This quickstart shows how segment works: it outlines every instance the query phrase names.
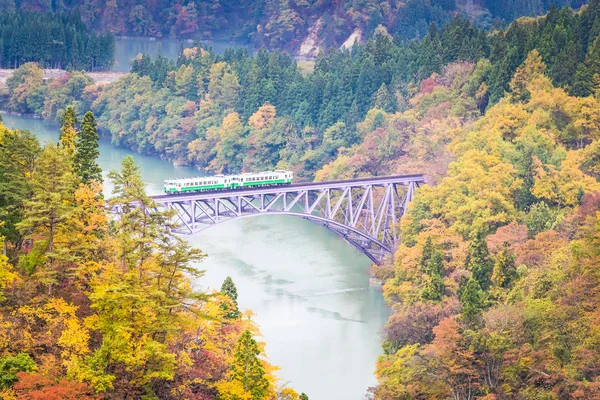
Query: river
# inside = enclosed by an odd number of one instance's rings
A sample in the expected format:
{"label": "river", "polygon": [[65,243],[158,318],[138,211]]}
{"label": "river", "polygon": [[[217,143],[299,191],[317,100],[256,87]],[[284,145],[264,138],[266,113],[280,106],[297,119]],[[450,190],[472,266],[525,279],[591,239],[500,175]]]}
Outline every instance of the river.
{"label": "river", "polygon": [[[381,351],[380,334],[389,313],[378,288],[369,284],[369,260],[352,246],[324,228],[298,218],[287,216],[260,216],[217,225],[192,237],[188,240],[210,256],[197,266],[206,271],[205,276],[194,283],[198,289],[218,289],[227,275],[232,277],[238,289],[240,308],[253,310],[265,342],[267,355],[272,363],[282,368],[278,375],[298,391],[306,393],[311,400],[362,400],[368,388],[377,382],[373,374],[377,357]],[[144,156],[113,146],[107,140],[101,140],[99,161],[106,177],[107,171],[119,168],[122,157],[131,154],[139,165],[150,194],[161,193],[163,179],[197,175],[193,169],[174,166],[170,163],[155,157]],[[3,114],[6,127],[32,130],[42,142],[58,141],[58,127],[54,124],[30,118]],[[110,193],[111,188],[108,183],[105,192]]]}
{"label": "river", "polygon": [[[115,44],[115,65],[113,70],[120,72],[129,72],[131,68],[131,62],[139,53],[148,54],[153,58],[160,53],[164,57],[174,60],[176,60],[182,47],[185,48],[193,46],[193,41],[189,40],[165,38],[143,38],[117,37]],[[255,50],[249,45],[234,44],[224,41],[213,41],[211,42],[202,42],[203,46],[211,47],[216,54],[223,54],[226,48],[237,47],[247,48],[250,53]]]}

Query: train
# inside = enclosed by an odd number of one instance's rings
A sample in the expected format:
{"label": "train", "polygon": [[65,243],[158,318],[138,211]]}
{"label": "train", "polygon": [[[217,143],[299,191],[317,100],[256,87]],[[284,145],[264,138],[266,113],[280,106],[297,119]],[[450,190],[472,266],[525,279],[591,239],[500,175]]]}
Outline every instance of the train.
{"label": "train", "polygon": [[169,195],[175,194],[225,190],[233,190],[254,187],[289,185],[293,184],[293,172],[285,170],[277,170],[273,171],[266,171],[254,173],[244,173],[236,175],[219,175],[200,177],[177,179],[169,179],[164,182],[164,192]]}

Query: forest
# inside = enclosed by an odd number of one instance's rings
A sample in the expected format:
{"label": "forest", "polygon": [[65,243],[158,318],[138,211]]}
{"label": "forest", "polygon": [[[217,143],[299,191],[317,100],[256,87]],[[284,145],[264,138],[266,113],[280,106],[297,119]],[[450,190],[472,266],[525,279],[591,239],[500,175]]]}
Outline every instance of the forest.
{"label": "forest", "polygon": [[[0,370],[11,372],[0,388],[13,398],[50,398],[50,393],[77,393],[80,398],[115,397],[116,392],[151,398],[306,399],[306,395],[278,385],[249,314],[237,309],[235,284],[228,279],[218,293],[192,291],[189,277],[201,275],[194,265],[205,256],[160,227],[169,215],[154,211],[132,159],[124,159],[122,170],[109,173],[116,188],[109,202],[144,204],[149,214],[125,207],[120,218],[109,223],[96,166],[98,132],[111,137],[112,143],[219,173],[278,168],[292,168],[301,180],[332,180],[381,175],[425,173],[428,184],[418,189],[399,227],[403,242],[385,264],[371,267],[371,274],[383,282],[383,295],[391,310],[376,371],[378,382],[369,392],[375,400],[442,399],[600,399],[600,240],[600,0],[578,9],[550,7],[544,16],[519,18],[503,29],[483,30],[471,19],[455,16],[441,26],[431,23],[422,39],[400,41],[383,23],[374,27],[372,39],[349,50],[332,50],[319,54],[311,71],[302,67],[286,52],[261,50],[255,56],[233,49],[220,56],[200,47],[183,50],[177,61],[139,55],[130,73],[110,85],[95,85],[84,72],[73,72],[60,79],[44,81],[39,65],[24,63],[7,82],[4,105],[12,111],[36,114],[62,123],[60,144],[41,146],[29,132],[0,129],[0,174],[10,178],[0,184],[1,230],[6,255],[0,259]],[[539,9],[526,7],[519,12],[536,14]]]}
{"label": "forest", "polygon": [[164,0],[148,2],[125,0],[73,0],[55,1],[23,0],[0,0],[0,10],[19,10],[61,12],[74,9],[78,11],[87,26],[96,30],[112,32],[118,35],[188,37],[205,40],[215,38],[231,40],[239,43],[252,42],[258,47],[285,49],[295,52],[299,50],[304,38],[316,34],[317,41],[323,48],[338,47],[355,31],[360,32],[364,38],[369,38],[380,23],[394,37],[400,40],[426,36],[430,23],[443,24],[451,19],[456,12],[471,16],[481,28],[502,25],[518,17],[542,15],[553,4],[559,7],[568,6],[578,9],[586,0],[481,0],[477,1],[457,0],[410,0],[401,2],[388,0],[195,0],[184,1]]}
{"label": "forest", "polygon": [[[238,310],[236,286],[230,278],[225,279],[220,291],[202,292],[192,289],[191,279],[201,279],[203,272],[196,264],[207,256],[174,234],[170,228],[171,212],[156,211],[154,201],[146,195],[139,168],[130,157],[123,158],[121,170],[108,173],[115,188],[108,199],[102,194],[102,175],[96,160],[98,156],[97,124],[92,113],[87,111],[80,124],[69,106],[63,114],[59,143],[42,146],[31,132],[6,129],[0,121],[0,175],[4,178],[0,186],[0,307],[0,397],[4,399],[121,399],[126,398],[163,399],[255,399],[308,400],[289,388],[279,386],[275,367],[266,361],[263,344],[254,338],[260,333],[251,319],[251,311]],[[122,205],[116,216],[104,206],[106,201]]]}
{"label": "forest", "polygon": [[[371,389],[375,399],[455,398],[462,399],[592,399],[600,397],[598,317],[600,204],[599,161],[600,92],[586,97],[571,97],[564,89],[554,86],[540,54],[534,49],[513,76],[508,93],[480,118],[471,87],[478,82],[484,63],[449,64],[441,74],[428,77],[406,111],[386,115],[382,126],[372,131],[360,146],[345,153],[317,173],[319,180],[356,176],[370,172],[377,159],[382,173],[403,173],[414,170],[430,171],[432,185],[420,188],[401,223],[403,241],[392,260],[372,271],[384,281],[384,295],[393,312],[385,328],[384,352],[377,365],[378,386]],[[457,114],[456,102],[467,105]],[[410,131],[409,137],[396,133]]]}
{"label": "forest", "polygon": [[[192,165],[218,173],[230,173],[277,168],[293,169],[302,179],[312,179],[316,171],[337,157],[341,149],[349,149],[363,142],[370,128],[382,124],[384,114],[407,110],[423,82],[433,73],[440,74],[448,63],[467,62],[481,65],[478,84],[469,88],[478,108],[472,112],[479,115],[499,102],[508,89],[512,76],[531,50],[537,49],[547,67],[547,73],[556,87],[564,88],[570,95],[589,96],[599,83],[593,79],[600,63],[600,2],[594,1],[580,11],[552,7],[546,16],[537,19],[525,18],[513,22],[508,28],[490,33],[478,29],[468,20],[457,17],[439,29],[433,23],[426,38],[402,43],[393,41],[382,26],[368,43],[350,50],[333,50],[316,58],[313,72],[302,70],[286,52],[261,50],[253,57],[241,50],[228,50],[222,57],[198,47],[184,50],[177,62],[140,55],[133,63],[132,73],[107,86],[93,85],[86,75],[79,72],[45,83],[39,68],[32,64],[23,65],[7,82],[9,91],[3,100],[9,110],[41,115],[49,119],[60,118],[60,111],[71,103],[80,115],[83,110],[92,110],[99,120],[102,134],[109,136],[115,144],[133,149],[141,153],[158,155],[179,164]],[[457,109],[470,104],[454,104]]]}
{"label": "forest", "polygon": [[44,68],[55,68],[71,70],[83,70],[90,71],[111,69],[114,63],[115,41],[113,33],[98,34],[90,31],[82,21],[78,12],[69,12],[53,14],[48,13],[30,12],[7,13],[0,10],[0,68],[16,68],[28,62],[35,62]]}

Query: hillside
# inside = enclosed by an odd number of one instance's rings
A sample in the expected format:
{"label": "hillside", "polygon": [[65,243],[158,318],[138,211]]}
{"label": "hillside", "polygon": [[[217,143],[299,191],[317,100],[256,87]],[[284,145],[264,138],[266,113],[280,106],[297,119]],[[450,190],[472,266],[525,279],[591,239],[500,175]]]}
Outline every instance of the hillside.
{"label": "hillside", "polygon": [[450,20],[457,13],[468,15],[480,28],[501,25],[518,17],[541,15],[554,3],[559,7],[566,6],[577,8],[584,4],[585,0],[503,0],[410,0],[401,2],[388,0],[230,0],[207,0],[185,1],[163,0],[148,2],[105,0],[74,0],[46,2],[35,0],[1,0],[0,13],[17,9],[58,12],[73,9],[78,10],[83,21],[89,26],[100,31],[109,31],[120,35],[190,37],[206,40],[214,38],[253,43],[258,47],[282,48],[297,52],[310,33],[317,37],[315,44],[323,48],[338,47],[354,32],[362,32],[362,40],[368,39],[379,25],[384,26],[391,35],[399,39],[407,39],[425,36],[431,23],[441,25]]}
{"label": "hillside", "polygon": [[[547,73],[555,86],[563,88],[571,95],[586,96],[592,94],[597,86],[594,76],[600,64],[600,42],[596,39],[600,33],[600,3],[595,2],[581,11],[551,9],[547,15],[538,19],[524,18],[515,21],[506,29],[491,33],[478,29],[466,19],[457,17],[440,29],[433,25],[423,40],[396,43],[384,32],[379,31],[374,38],[350,51],[335,50],[316,58],[314,71],[303,74],[289,54],[278,51],[261,51],[253,57],[241,51],[228,51],[221,57],[200,48],[186,49],[176,63],[161,57],[152,60],[145,55],[134,62],[132,73],[109,85],[96,86],[87,75],[76,72],[48,82],[42,80],[42,72],[33,64],[23,65],[7,82],[6,107],[13,112],[37,114],[55,120],[68,104],[73,104],[78,112],[91,109],[99,119],[103,134],[111,137],[114,143],[147,154],[159,155],[178,164],[187,164],[221,173],[277,168],[291,168],[303,179],[312,179],[316,171],[337,157],[340,153],[367,140],[370,127],[380,125],[384,114],[405,110],[420,87],[431,85],[431,73],[442,74],[445,65],[458,62],[482,63],[477,80],[469,88],[470,97],[453,106],[462,118],[479,115],[498,102],[509,88],[512,76],[531,50],[537,49],[547,67]],[[476,110],[465,111],[475,101]],[[391,158],[403,154],[399,152],[385,156]],[[383,170],[371,171],[366,172],[381,174]]]}
{"label": "hillside", "polygon": [[[75,157],[73,119],[85,115],[90,132],[90,109],[96,116],[100,131],[115,144],[220,174],[283,168],[293,170],[300,180],[329,180],[423,172],[429,184],[419,188],[399,226],[403,241],[384,265],[372,267],[372,274],[384,282],[383,295],[392,312],[384,332],[383,350],[376,367],[378,383],[370,392],[376,400],[438,399],[549,400],[600,398],[600,251],[600,0],[578,9],[550,7],[544,16],[518,18],[503,29],[485,30],[470,19],[457,14],[441,27],[431,23],[422,39],[398,41],[399,29],[352,23],[344,33],[374,30],[370,39],[350,49],[334,49],[317,55],[313,71],[302,70],[286,51],[262,49],[252,56],[243,50],[228,50],[221,56],[199,46],[183,50],[177,61],[139,55],[130,73],[107,85],[95,85],[85,72],[72,72],[44,82],[39,65],[25,62],[8,80],[2,100],[10,110],[62,121],[61,144],[42,147],[29,133],[0,129],[0,172],[9,178],[0,188],[0,231],[6,238],[8,258],[0,256],[0,364],[20,368],[2,388],[25,399],[42,372],[51,377],[50,387],[76,384],[81,392],[114,394],[124,391],[134,396],[182,397],[216,399],[306,399],[292,392],[282,397],[259,343],[250,340],[255,324],[237,311],[235,289],[229,281],[220,293],[193,292],[189,284],[190,262],[204,256],[159,227],[165,215],[154,210],[131,158],[124,161],[122,170],[111,173],[118,201],[147,205],[148,214],[130,209],[109,225],[97,187],[88,177],[96,168],[80,173],[86,157]],[[547,3],[506,2],[503,18],[512,18],[510,12],[539,13]],[[178,291],[165,283],[163,271],[170,271]],[[250,375],[241,373],[244,360],[254,368]],[[139,352],[124,346],[132,336]],[[335,2],[346,13],[349,3]],[[269,9],[258,16],[280,15]],[[125,301],[127,315],[118,305]]]}

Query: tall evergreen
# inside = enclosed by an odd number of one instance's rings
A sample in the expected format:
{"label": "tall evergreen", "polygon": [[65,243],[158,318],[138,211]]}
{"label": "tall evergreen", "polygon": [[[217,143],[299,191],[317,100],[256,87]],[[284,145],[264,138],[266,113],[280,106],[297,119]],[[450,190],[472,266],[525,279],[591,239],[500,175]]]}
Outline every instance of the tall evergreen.
{"label": "tall evergreen", "polygon": [[228,319],[235,319],[239,318],[240,314],[238,307],[237,298],[238,296],[236,287],[231,277],[227,277],[224,281],[221,287],[221,293],[226,296],[230,299],[233,306],[229,304],[223,304],[222,307],[226,312],[225,317]]}
{"label": "tall evergreen", "polygon": [[[443,279],[443,256],[441,251],[433,248],[425,269],[428,279],[426,279],[422,293],[423,300],[436,301],[442,300],[446,288]],[[429,236],[428,241],[431,244]],[[428,247],[427,242],[426,243],[425,247]]]}
{"label": "tall evergreen", "polygon": [[0,157],[0,199],[0,236],[4,236],[8,240],[17,244],[21,243],[22,237],[15,225],[21,220],[25,211],[23,203],[31,198],[32,192],[32,182],[25,177],[32,177],[37,163],[37,159],[41,150],[39,142],[33,133],[26,131],[6,130],[1,134]]}
{"label": "tall evergreen", "polygon": [[471,271],[473,278],[480,285],[481,289],[486,290],[490,287],[494,264],[492,259],[490,259],[487,244],[485,239],[481,233],[477,233],[471,241],[469,245],[466,263],[466,269]]}
{"label": "tall evergreen", "polygon": [[425,270],[426,270],[428,266],[434,251],[434,248],[432,240],[430,236],[428,236],[423,247],[422,254],[420,262],[420,266]]}
{"label": "tall evergreen", "polygon": [[87,112],[84,116],[80,131],[78,132],[75,145],[75,152],[73,164],[76,173],[81,179],[83,183],[88,184],[92,181],[102,182],[102,171],[97,162],[99,154],[98,146],[99,136],[97,132],[97,123],[92,112]]}
{"label": "tall evergreen", "polygon": [[252,399],[264,399],[268,395],[269,383],[266,378],[264,369],[260,359],[260,350],[250,331],[245,331],[239,338],[232,368],[232,380],[240,385],[243,390],[244,394],[250,394]]}
{"label": "tall evergreen", "polygon": [[464,319],[469,322],[473,322],[476,320],[484,306],[484,294],[482,289],[477,280],[470,278],[459,288],[459,298],[462,308],[461,312]]}

